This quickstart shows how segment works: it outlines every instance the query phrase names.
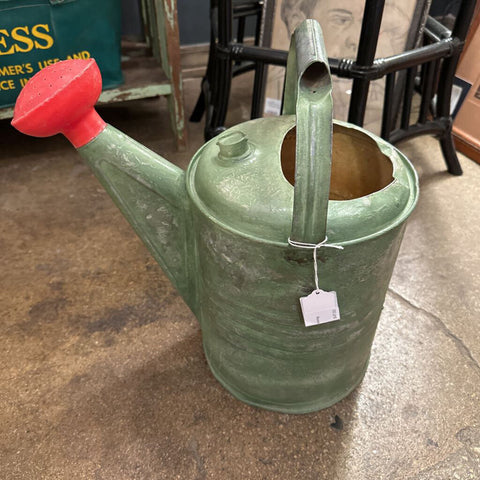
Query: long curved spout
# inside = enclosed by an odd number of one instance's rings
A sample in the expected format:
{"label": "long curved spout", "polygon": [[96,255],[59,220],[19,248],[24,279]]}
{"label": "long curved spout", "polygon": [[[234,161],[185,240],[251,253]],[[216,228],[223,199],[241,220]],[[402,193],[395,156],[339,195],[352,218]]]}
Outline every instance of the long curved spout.
{"label": "long curved spout", "polygon": [[90,166],[97,177],[192,310],[195,311],[195,292],[192,255],[194,251],[189,207],[185,183],[185,172],[103,121],[93,107],[101,92],[101,76],[95,60],[69,60],[55,64],[42,70],[29,81],[18,98],[14,113],[13,126],[24,133],[41,138],[63,132]]}

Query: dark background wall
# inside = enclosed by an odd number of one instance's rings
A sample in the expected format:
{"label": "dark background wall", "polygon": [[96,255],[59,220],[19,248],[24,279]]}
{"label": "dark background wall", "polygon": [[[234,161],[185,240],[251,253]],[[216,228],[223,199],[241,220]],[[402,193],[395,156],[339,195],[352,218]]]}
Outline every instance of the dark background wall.
{"label": "dark background wall", "polygon": [[[178,16],[180,35],[180,44],[185,45],[209,42],[209,27],[210,23],[209,14],[209,0],[178,0],[177,5]],[[138,0],[122,0],[122,9],[123,13],[122,20],[122,31],[124,35],[136,38],[142,38],[143,35],[140,18],[140,12],[138,4]]]}
{"label": "dark background wall", "polygon": [[[209,42],[209,27],[210,23],[209,14],[209,10],[210,0],[178,0],[177,5],[180,36],[180,44],[185,45]],[[122,0],[123,18],[123,33],[132,36],[141,36],[142,34],[138,4],[138,0]],[[461,0],[432,0],[431,12],[432,16],[441,17],[449,15],[456,15]],[[253,25],[248,31],[253,35]]]}
{"label": "dark background wall", "polygon": [[199,43],[208,43],[210,34],[209,31],[210,26],[209,11],[209,0],[177,0],[177,6],[180,36],[180,43],[183,45]]}
{"label": "dark background wall", "polygon": [[440,17],[445,16],[449,14],[456,15],[461,4],[461,0],[433,0],[431,6],[430,10],[430,14],[435,17]]}
{"label": "dark background wall", "polygon": [[[210,0],[177,0],[177,7],[180,37],[180,44],[185,45],[207,43],[210,41],[210,14],[209,12]],[[143,35],[140,18],[138,0],[122,0],[122,12],[123,10],[122,30],[123,34],[135,38],[141,38]],[[246,29],[246,35],[250,36],[254,35],[255,29],[255,24],[252,16],[247,20]]]}

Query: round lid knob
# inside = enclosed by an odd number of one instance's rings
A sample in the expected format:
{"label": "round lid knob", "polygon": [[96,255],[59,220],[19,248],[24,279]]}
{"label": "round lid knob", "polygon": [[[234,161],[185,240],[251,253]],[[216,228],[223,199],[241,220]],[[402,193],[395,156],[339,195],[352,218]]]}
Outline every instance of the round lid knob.
{"label": "round lid knob", "polygon": [[219,148],[219,158],[227,160],[239,160],[247,156],[250,151],[247,138],[242,132],[238,131],[234,131],[223,136],[218,140],[217,144]]}

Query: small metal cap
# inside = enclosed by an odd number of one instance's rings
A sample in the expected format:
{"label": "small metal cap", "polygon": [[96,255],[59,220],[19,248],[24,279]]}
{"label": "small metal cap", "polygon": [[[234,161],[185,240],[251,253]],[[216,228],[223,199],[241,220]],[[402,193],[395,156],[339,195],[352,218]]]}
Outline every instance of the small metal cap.
{"label": "small metal cap", "polygon": [[218,140],[217,144],[219,147],[219,158],[226,160],[240,160],[248,156],[250,152],[250,149],[247,138],[242,132],[236,131],[235,132],[231,132],[224,135]]}

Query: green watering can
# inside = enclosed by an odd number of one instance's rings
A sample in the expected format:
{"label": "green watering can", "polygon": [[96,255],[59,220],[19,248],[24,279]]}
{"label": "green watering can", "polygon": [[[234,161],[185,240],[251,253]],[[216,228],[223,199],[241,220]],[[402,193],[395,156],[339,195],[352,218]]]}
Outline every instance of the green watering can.
{"label": "green watering can", "polygon": [[295,31],[288,61],[284,116],[258,119],[235,126],[205,144],[194,156],[186,173],[102,121],[93,108],[101,89],[101,77],[93,60],[69,60],[44,69],[31,79],[17,100],[13,125],[21,131],[38,137],[63,132],[79,151],[200,321],[205,354],[213,374],[228,391],[246,403],[280,412],[305,413],[328,407],[348,395],[362,380],[368,364],[373,339],[407,220],[418,199],[418,183],[415,171],[403,154],[385,141],[356,126],[332,120],[331,79],[320,26],[313,20],[307,20]]}

